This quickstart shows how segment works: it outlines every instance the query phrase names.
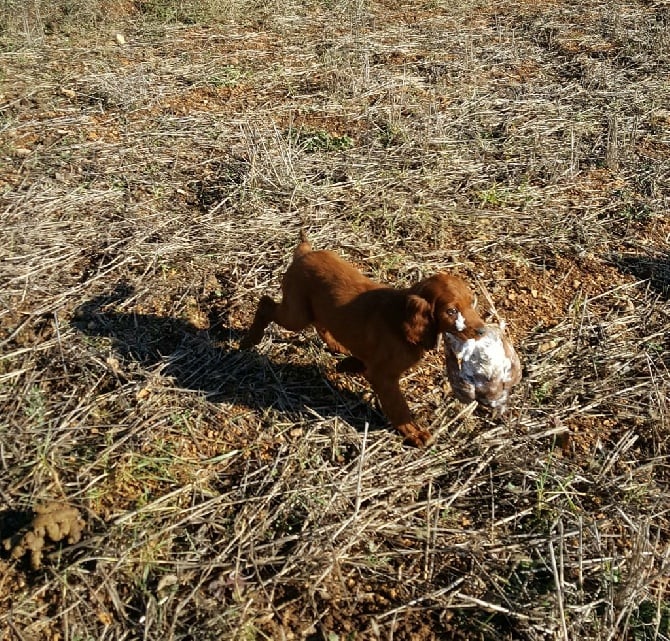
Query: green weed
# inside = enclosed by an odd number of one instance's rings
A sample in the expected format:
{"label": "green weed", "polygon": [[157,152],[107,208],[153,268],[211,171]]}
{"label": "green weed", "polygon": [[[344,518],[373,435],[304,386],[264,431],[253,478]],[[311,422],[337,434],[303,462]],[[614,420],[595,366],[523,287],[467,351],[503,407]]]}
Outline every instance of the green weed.
{"label": "green weed", "polygon": [[342,151],[351,148],[353,144],[352,138],[346,135],[339,136],[328,132],[324,130],[318,130],[300,129],[296,130],[290,129],[287,134],[290,140],[298,147],[309,153],[321,151],[329,152],[334,151]]}

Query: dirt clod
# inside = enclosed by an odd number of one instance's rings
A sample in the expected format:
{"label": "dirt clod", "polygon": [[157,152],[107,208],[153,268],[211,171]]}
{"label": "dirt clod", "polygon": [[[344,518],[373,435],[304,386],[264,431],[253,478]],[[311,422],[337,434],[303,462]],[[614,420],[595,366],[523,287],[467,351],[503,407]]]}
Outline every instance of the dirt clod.
{"label": "dirt clod", "polygon": [[65,540],[69,545],[78,542],[85,526],[85,522],[78,509],[63,503],[49,503],[35,507],[35,515],[31,522],[23,531],[2,540],[4,549],[11,552],[11,558],[18,559],[22,557],[29,552],[31,569],[37,570],[41,565],[44,548],[51,542],[53,543]]}

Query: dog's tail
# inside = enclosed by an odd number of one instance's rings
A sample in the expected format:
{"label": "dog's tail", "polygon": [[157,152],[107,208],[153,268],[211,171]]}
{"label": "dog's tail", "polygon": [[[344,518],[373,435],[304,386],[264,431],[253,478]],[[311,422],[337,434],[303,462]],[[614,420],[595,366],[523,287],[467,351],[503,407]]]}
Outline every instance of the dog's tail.
{"label": "dog's tail", "polygon": [[312,248],[307,238],[307,234],[303,228],[301,228],[300,233],[300,242],[294,251],[293,258],[296,259],[312,251]]}

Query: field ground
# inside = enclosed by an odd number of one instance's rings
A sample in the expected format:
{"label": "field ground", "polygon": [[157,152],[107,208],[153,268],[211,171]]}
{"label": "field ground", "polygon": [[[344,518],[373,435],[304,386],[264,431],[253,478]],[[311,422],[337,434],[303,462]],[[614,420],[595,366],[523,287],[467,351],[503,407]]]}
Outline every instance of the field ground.
{"label": "field ground", "polygon": [[[64,500],[79,510],[87,525],[79,542],[47,543],[40,568],[0,551],[0,639],[63,641],[90,639],[323,639],[329,641],[388,639],[583,639],[647,641],[670,638],[670,215],[670,6],[652,0],[403,2],[392,0],[197,1],[2,0],[0,12],[0,539],[20,533],[40,504]],[[337,250],[374,278],[402,286],[439,269],[452,269],[474,285],[481,305],[507,321],[526,372],[501,422],[451,399],[440,353],[431,354],[402,383],[417,417],[438,436],[425,452],[405,447],[384,421],[364,380],[334,373],[335,361],[312,332],[294,335],[272,327],[258,349],[241,352],[236,348],[261,293],[275,293],[303,223],[316,247]]]}

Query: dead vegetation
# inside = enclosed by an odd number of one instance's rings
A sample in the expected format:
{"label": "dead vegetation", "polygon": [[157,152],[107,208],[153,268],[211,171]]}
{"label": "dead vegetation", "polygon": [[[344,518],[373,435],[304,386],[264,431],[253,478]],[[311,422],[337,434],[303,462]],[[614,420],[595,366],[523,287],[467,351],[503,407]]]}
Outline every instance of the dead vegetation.
{"label": "dead vegetation", "polygon": [[[196,639],[667,639],[670,635],[669,411],[670,83],[668,8],[663,2],[516,3],[286,2],[109,2],[103,15],[90,0],[52,3],[0,1],[0,209],[4,236],[0,251],[0,533],[3,540],[28,525],[15,516],[48,501],[66,502],[86,515],[87,528],[78,544],[60,548],[35,570],[6,553],[0,560],[0,634],[3,638]],[[440,268],[455,269],[506,322],[527,370],[503,421],[494,421],[449,396],[440,353],[432,355],[404,381],[413,412],[439,436],[429,451],[408,450],[385,424],[363,382],[334,373],[334,363],[314,335],[290,336],[275,328],[254,353],[236,350],[261,292],[275,292],[303,220],[316,247],[337,249],[375,278],[403,285]]]}

